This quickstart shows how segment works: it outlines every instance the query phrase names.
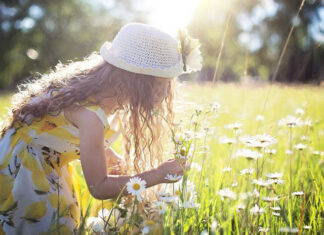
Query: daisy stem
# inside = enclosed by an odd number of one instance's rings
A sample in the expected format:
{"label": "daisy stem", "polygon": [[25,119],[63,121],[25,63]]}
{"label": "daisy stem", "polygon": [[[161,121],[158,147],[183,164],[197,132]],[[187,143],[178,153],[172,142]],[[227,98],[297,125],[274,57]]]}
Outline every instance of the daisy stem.
{"label": "daisy stem", "polygon": [[292,162],[291,164],[292,160],[292,127],[289,127],[289,149],[290,153],[289,160],[289,167],[290,171],[289,174],[289,182],[290,180],[289,184],[290,182],[289,194],[293,193],[292,192]]}
{"label": "daisy stem", "polygon": [[[122,195],[124,190],[125,190],[126,186],[126,184],[122,189],[117,198],[113,208],[111,210],[107,220],[107,223],[105,223],[104,229],[105,231],[107,224],[108,226],[109,221],[114,209],[115,209],[116,205],[120,199]],[[117,219],[115,218],[114,218],[115,220]],[[101,202],[103,203],[103,201]],[[102,205],[103,208],[103,204]]]}
{"label": "daisy stem", "polygon": [[[134,204],[133,205],[132,212],[130,218],[130,224],[134,223],[133,222],[132,219],[133,221],[133,216],[135,208],[136,203],[137,201],[137,197],[135,196]],[[126,233],[124,234],[128,234],[129,225],[126,230]]]}
{"label": "daisy stem", "polygon": [[[204,167],[205,159],[207,158],[207,154],[205,151],[203,158],[202,166],[202,170],[200,171],[200,175],[198,187],[198,195],[200,198],[200,189],[202,174]],[[207,132],[206,135],[204,137],[204,145],[202,146],[206,147]]]}
{"label": "daisy stem", "polygon": [[301,234],[302,226],[303,219],[304,215],[305,203],[306,199],[306,195],[304,193],[303,198],[303,202],[302,211],[299,223],[298,235],[299,235]]}
{"label": "daisy stem", "polygon": [[[263,158],[262,162],[260,172],[261,170],[260,175],[261,179],[262,177],[263,171],[265,160],[266,162],[267,155]],[[262,155],[263,157],[265,150],[264,152],[264,147],[263,149]]]}
{"label": "daisy stem", "polygon": [[56,226],[58,233],[58,235],[60,235],[60,226],[59,222],[60,216],[60,179],[58,176],[58,184],[57,182],[58,188],[58,198],[57,213],[57,217]]}

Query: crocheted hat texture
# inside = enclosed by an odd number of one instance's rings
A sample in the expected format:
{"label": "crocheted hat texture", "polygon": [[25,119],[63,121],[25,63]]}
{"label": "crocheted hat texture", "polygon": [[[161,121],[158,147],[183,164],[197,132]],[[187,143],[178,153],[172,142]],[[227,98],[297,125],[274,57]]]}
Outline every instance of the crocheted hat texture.
{"label": "crocheted hat texture", "polygon": [[182,57],[179,51],[178,40],[166,33],[150,25],[138,23],[131,23],[122,27],[112,42],[105,42],[100,49],[100,53],[104,60],[117,67],[131,72],[156,76],[161,77],[167,77],[165,78],[180,76],[183,72],[183,65]]}

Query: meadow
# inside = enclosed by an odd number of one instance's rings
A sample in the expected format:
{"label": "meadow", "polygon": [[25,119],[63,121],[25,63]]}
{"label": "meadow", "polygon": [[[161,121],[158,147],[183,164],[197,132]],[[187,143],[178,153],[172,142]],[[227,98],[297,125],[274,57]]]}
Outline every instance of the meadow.
{"label": "meadow", "polygon": [[[141,204],[140,198],[129,196],[134,201],[128,201],[122,198],[89,204],[90,197],[80,176],[80,190],[83,215],[80,233],[113,234],[254,234],[262,233],[273,234],[283,233],[314,234],[323,234],[324,214],[323,195],[324,179],[324,88],[311,86],[255,85],[218,84],[214,86],[210,84],[203,85],[183,83],[177,86],[178,96],[175,104],[177,129],[173,131],[170,150],[165,153],[166,159],[173,157],[186,160],[192,165],[180,181],[173,184],[166,184],[158,190],[159,200],[153,202],[149,208]],[[10,94],[0,95],[0,117],[5,111],[5,106],[9,106]],[[120,152],[120,139],[113,146]]]}

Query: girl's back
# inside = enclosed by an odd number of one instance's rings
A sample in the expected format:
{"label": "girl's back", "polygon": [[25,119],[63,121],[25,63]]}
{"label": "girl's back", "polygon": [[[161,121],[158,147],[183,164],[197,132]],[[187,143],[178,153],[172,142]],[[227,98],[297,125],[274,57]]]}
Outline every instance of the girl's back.
{"label": "girl's back", "polygon": [[[52,225],[55,230],[58,220],[60,226],[62,226],[61,230],[70,234],[79,224],[80,212],[77,192],[74,188],[73,179],[76,179],[74,173],[73,167],[69,164],[72,160],[80,159],[80,140],[78,128],[71,124],[66,118],[63,111],[57,116],[48,115],[44,116],[41,120],[32,122],[28,125],[24,123],[16,122],[13,127],[9,129],[0,141],[0,184],[2,189],[0,193],[0,210],[3,215],[4,222],[1,228],[9,234],[15,233],[20,229],[27,234],[35,234],[41,232],[46,232]],[[106,143],[112,143],[118,133],[110,128],[105,114],[102,108],[96,105],[84,107],[96,115],[105,127]],[[59,221],[56,213],[53,213],[59,209],[60,212]]]}

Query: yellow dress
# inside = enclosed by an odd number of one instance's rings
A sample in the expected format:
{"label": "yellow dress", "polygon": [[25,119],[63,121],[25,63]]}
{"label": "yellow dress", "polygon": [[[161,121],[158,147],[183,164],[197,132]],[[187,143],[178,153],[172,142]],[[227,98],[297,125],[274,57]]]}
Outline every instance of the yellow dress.
{"label": "yellow dress", "polygon": [[[56,234],[59,228],[61,234],[72,234],[80,224],[80,197],[76,192],[75,184],[73,183],[76,179],[74,170],[71,164],[73,160],[77,160],[80,156],[79,147],[79,130],[66,120],[62,111],[58,116],[53,116],[47,115],[42,120],[33,122],[29,125],[23,124],[20,128],[17,122],[12,129],[8,130],[2,139],[0,139],[0,235],[5,234]],[[88,106],[87,109],[93,111],[103,123],[105,128],[105,144],[107,148],[117,137],[119,132],[112,128],[116,123],[116,117],[109,121],[102,108],[98,106]]]}

